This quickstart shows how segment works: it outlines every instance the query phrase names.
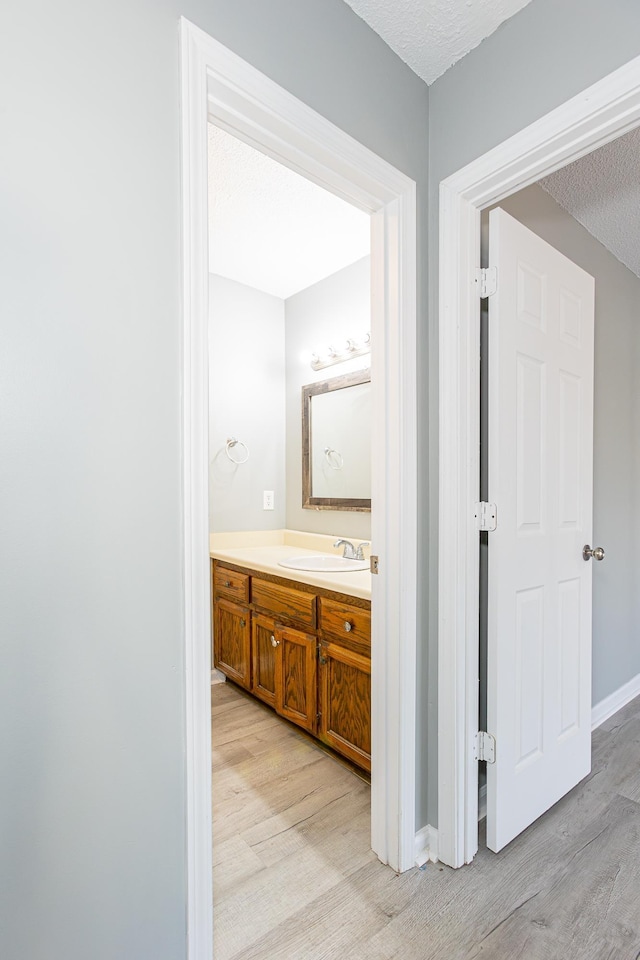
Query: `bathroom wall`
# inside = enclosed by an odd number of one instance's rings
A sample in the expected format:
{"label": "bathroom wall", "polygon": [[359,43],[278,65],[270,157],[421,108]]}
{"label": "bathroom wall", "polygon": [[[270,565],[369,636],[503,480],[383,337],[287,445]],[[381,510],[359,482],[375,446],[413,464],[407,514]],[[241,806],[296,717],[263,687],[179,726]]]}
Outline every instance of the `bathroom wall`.
{"label": "bathroom wall", "polygon": [[[312,348],[362,334],[370,329],[370,257],[366,257],[285,301],[220,276],[210,275],[209,379],[210,383],[209,464],[209,511],[211,532],[289,528],[366,539],[370,539],[370,514],[347,511],[321,511],[302,508],[301,386],[369,367],[369,355],[315,372],[309,364]],[[246,443],[251,454],[247,464],[233,465],[226,456],[226,440],[233,435]],[[274,490],[275,510],[263,510],[263,490]],[[238,459],[245,453],[237,447]]]}
{"label": "bathroom wall", "polygon": [[302,508],[301,386],[368,367],[370,363],[369,354],[316,372],[310,367],[310,356],[313,348],[341,342],[370,330],[370,258],[366,257],[285,300],[286,380],[286,487],[287,491],[286,516],[287,527],[320,533],[342,535],[363,540],[370,538],[370,514],[348,511],[311,510]]}
{"label": "bathroom wall", "polygon": [[[222,277],[211,274],[209,305],[209,372],[210,394],[209,443],[209,514],[211,532],[280,529],[285,526],[285,318],[284,300]],[[247,444],[250,456],[247,462],[235,466],[226,455],[226,442],[229,437],[235,437]],[[263,510],[263,494],[265,490],[274,491],[274,510]],[[243,459],[247,452],[239,445],[229,451],[234,458]]]}

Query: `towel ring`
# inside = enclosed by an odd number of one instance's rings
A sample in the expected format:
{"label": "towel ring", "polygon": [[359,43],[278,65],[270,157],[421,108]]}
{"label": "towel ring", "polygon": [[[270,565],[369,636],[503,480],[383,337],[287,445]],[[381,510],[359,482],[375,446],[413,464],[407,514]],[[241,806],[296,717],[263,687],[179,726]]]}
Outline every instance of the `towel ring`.
{"label": "towel ring", "polygon": [[[249,458],[249,450],[246,444],[234,437],[227,438],[226,447],[226,456],[233,464],[241,464],[246,462]],[[231,455],[231,450],[236,447],[244,448],[245,455],[239,459],[238,459]]]}
{"label": "towel ring", "polygon": [[327,447],[324,450],[325,457],[330,468],[334,470],[340,470],[343,466],[343,456],[333,448]]}

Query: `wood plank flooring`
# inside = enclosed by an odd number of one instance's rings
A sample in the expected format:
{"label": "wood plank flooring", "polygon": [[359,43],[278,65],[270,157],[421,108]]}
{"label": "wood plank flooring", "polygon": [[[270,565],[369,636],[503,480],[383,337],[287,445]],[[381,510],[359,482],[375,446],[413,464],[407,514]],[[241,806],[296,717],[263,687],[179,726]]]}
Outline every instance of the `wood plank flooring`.
{"label": "wood plank flooring", "polygon": [[271,712],[227,683],[212,687],[214,867],[214,960],[476,960],[637,960],[640,956],[640,697],[593,732],[593,773],[497,856],[483,847],[471,866],[456,871],[437,863],[399,875],[379,863],[369,848],[369,785]]}

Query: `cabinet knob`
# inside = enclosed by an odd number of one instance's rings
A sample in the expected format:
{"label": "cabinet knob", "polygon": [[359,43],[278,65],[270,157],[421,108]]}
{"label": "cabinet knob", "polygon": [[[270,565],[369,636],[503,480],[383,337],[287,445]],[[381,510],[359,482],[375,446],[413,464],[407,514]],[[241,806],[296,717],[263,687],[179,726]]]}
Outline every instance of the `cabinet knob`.
{"label": "cabinet knob", "polygon": [[276,640],[275,636],[271,635],[270,637],[271,645],[275,648],[279,646],[280,641]]}
{"label": "cabinet knob", "polygon": [[353,628],[353,624],[349,621],[345,621],[344,624],[344,630],[347,632],[351,632]]}
{"label": "cabinet knob", "polygon": [[224,581],[224,585],[227,589],[228,588],[231,586],[231,581],[227,580]]}

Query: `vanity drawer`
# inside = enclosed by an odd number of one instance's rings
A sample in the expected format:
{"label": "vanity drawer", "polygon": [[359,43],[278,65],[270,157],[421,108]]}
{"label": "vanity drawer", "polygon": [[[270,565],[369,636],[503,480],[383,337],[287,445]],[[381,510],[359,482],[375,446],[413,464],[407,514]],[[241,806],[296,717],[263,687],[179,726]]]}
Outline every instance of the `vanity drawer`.
{"label": "vanity drawer", "polygon": [[370,649],[371,637],[371,618],[370,609],[358,607],[345,603],[322,597],[319,601],[319,628],[325,636],[333,638],[337,641],[362,645]]}
{"label": "vanity drawer", "polygon": [[258,578],[254,576],[251,584],[252,602],[255,607],[269,613],[276,619],[281,619],[294,622],[313,630],[316,625],[316,594],[306,592],[280,584]]}
{"label": "vanity drawer", "polygon": [[215,563],[213,579],[215,593],[221,595],[245,602],[248,602],[249,596],[249,583],[250,577],[247,575]]}

